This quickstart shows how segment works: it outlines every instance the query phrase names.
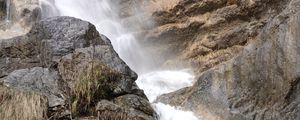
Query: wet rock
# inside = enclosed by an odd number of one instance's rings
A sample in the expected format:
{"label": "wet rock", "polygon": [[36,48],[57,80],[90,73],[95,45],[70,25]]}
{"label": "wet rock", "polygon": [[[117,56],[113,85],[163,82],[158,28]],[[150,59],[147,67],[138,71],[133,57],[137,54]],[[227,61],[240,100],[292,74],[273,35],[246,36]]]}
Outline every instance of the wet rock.
{"label": "wet rock", "polygon": [[288,120],[299,119],[300,104],[298,92],[299,90],[299,71],[300,67],[299,62],[299,53],[300,47],[298,38],[299,28],[299,18],[300,14],[299,10],[300,0],[291,0],[285,9],[280,14],[273,18],[268,18],[267,23],[259,34],[256,40],[249,42],[238,56],[226,62],[206,71],[199,75],[197,82],[192,87],[183,89],[177,92],[165,95],[158,100],[175,105],[182,105],[186,109],[192,110],[204,119],[241,120],[269,120],[273,119],[277,120],[288,119]]}

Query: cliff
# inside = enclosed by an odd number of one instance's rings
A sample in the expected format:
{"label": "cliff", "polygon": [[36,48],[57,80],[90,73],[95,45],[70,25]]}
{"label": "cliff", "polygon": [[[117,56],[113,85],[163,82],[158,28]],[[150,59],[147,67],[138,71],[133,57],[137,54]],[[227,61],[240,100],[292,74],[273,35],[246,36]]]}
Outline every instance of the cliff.
{"label": "cliff", "polygon": [[193,68],[198,77],[195,83],[192,87],[182,89],[176,92],[161,96],[158,101],[178,106],[182,106],[187,110],[193,110],[201,119],[224,120],[272,120],[276,119],[281,120],[292,120],[299,119],[299,80],[300,72],[299,50],[300,52],[299,29],[299,0],[282,1],[278,0],[187,0],[183,1],[179,1],[170,7],[163,7],[164,9],[153,12],[152,15],[158,26],[146,31],[147,37],[145,43],[149,42],[158,47],[164,54],[175,53],[175,54],[166,58],[167,62],[163,63],[166,66],[176,66],[180,61]]}

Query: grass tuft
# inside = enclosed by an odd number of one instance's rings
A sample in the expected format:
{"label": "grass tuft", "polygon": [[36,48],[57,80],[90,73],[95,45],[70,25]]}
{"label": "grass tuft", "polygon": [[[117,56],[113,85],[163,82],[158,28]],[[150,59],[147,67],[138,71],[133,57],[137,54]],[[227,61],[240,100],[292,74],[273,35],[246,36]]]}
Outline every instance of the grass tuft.
{"label": "grass tuft", "polygon": [[118,75],[110,69],[104,65],[99,64],[95,65],[93,63],[92,67],[87,68],[84,73],[80,75],[79,79],[75,81],[74,86],[72,90],[72,112],[73,116],[89,114],[90,113],[95,113],[94,109],[93,109],[99,100],[109,97],[109,93],[111,93],[111,88],[114,77]]}
{"label": "grass tuft", "polygon": [[36,94],[33,92],[26,91],[22,91],[11,89],[6,87],[0,86],[0,118],[3,120],[46,120],[47,118],[47,111],[48,105],[47,98],[43,96]]}

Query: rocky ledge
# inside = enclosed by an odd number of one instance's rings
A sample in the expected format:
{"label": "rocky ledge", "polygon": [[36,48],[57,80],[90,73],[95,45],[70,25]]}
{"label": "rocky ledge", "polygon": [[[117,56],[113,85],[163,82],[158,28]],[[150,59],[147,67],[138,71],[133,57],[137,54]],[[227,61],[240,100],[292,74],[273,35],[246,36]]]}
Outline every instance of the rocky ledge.
{"label": "rocky ledge", "polygon": [[74,118],[79,119],[105,119],[119,120],[123,119],[146,120],[156,120],[156,114],[152,108],[142,90],[139,89],[135,83],[137,76],[119,57],[112,47],[109,40],[104,36],[98,33],[95,26],[85,21],[69,17],[55,17],[42,20],[33,25],[32,29],[26,35],[13,38],[0,40],[0,107],[0,119],[7,119],[70,119]]}

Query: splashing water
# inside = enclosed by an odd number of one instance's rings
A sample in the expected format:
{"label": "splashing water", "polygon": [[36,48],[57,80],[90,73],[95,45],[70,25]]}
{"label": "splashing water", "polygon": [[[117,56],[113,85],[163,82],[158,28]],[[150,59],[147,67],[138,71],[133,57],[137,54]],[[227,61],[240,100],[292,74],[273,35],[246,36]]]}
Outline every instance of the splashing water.
{"label": "splashing water", "polygon": [[146,96],[147,95],[150,102],[154,102],[158,96],[162,95],[163,94],[173,92],[179,89],[184,87],[191,86],[194,78],[194,76],[190,74],[185,71],[154,71],[156,72],[151,72],[146,74],[140,75],[137,81],[136,82],[140,88],[142,88],[145,92]]}
{"label": "splashing water", "polygon": [[160,120],[198,120],[198,118],[194,116],[193,112],[183,111],[175,107],[161,103],[154,103],[158,96],[168,93],[173,92],[181,88],[187,87],[192,85],[192,82],[194,78],[194,76],[190,74],[185,70],[181,71],[158,71],[152,72],[145,74],[140,75],[137,81],[136,82],[140,88],[144,90],[148,98],[156,112],[158,113]]}
{"label": "splashing water", "polygon": [[163,94],[175,91],[184,87],[191,86],[194,76],[185,71],[159,71],[149,72],[148,67],[152,65],[149,58],[143,51],[132,32],[121,24],[121,21],[118,17],[117,11],[112,7],[116,5],[111,2],[113,0],[41,0],[42,4],[40,5],[44,8],[49,8],[47,9],[51,11],[42,10],[44,15],[53,16],[61,15],[62,16],[70,16],[82,19],[90,22],[94,24],[99,32],[104,35],[108,37],[111,41],[113,46],[116,51],[125,62],[135,71],[140,75],[137,82],[140,88],[144,90],[147,96],[152,103],[153,107],[159,115],[160,120],[197,120],[197,119],[192,112],[183,111],[175,107],[170,106],[162,103],[153,103],[157,98],[159,96]]}

